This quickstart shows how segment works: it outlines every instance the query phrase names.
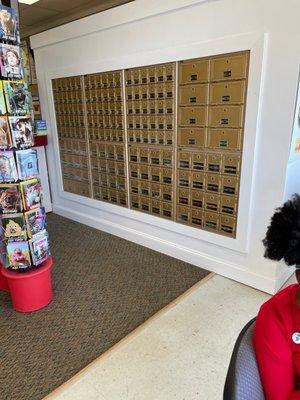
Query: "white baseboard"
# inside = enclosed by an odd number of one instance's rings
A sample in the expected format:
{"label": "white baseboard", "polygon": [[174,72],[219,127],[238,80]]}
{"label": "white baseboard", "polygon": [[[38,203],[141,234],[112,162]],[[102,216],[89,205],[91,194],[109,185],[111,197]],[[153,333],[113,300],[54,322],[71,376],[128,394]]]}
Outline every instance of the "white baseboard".
{"label": "white baseboard", "polygon": [[[53,211],[62,216],[84,224],[89,226],[117,236],[162,253],[216,273],[223,276],[237,281],[265,292],[272,294],[276,291],[274,280],[242,268],[238,265],[220,259],[184,246],[179,246],[171,242],[154,236],[105,219],[74,211],[68,208],[53,204]],[[282,275],[282,284],[284,278]]]}

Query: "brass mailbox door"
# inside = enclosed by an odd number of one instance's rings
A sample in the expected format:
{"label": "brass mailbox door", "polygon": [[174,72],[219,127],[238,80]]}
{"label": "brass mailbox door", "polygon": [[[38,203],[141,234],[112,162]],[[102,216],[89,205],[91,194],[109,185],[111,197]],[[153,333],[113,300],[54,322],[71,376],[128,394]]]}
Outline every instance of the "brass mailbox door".
{"label": "brass mailbox door", "polygon": [[150,164],[153,165],[160,165],[162,164],[162,160],[161,156],[162,156],[161,150],[151,148],[149,151],[150,151]]}
{"label": "brass mailbox door", "polygon": [[162,177],[161,170],[159,167],[152,167],[151,165],[150,170],[150,178],[152,182],[160,182],[162,181]]}
{"label": "brass mailbox door", "polygon": [[127,198],[126,193],[122,192],[119,191],[118,194],[118,204],[122,206],[127,206]]}
{"label": "brass mailbox door", "polygon": [[161,151],[162,155],[162,165],[166,167],[172,167],[173,163],[173,151],[171,150],[163,150]]}
{"label": "brass mailbox door", "polygon": [[147,130],[142,130],[141,133],[141,142],[146,144],[150,142],[149,133]]}
{"label": "brass mailbox door", "polygon": [[187,151],[188,152],[183,151],[179,151],[178,154],[178,168],[183,169],[190,169],[191,167],[191,153]]}
{"label": "brass mailbox door", "polygon": [[192,172],[191,177],[192,185],[191,185],[193,189],[204,190],[205,188],[205,183],[206,177],[204,173],[202,172]]}
{"label": "brass mailbox door", "polygon": [[202,105],[206,105],[208,102],[208,84],[196,84],[194,85],[180,86],[179,89],[179,105],[181,106]]}
{"label": "brass mailbox door", "polygon": [[163,100],[156,100],[155,103],[155,110],[156,114],[158,114],[163,115],[165,112],[165,101]]}
{"label": "brass mailbox door", "polygon": [[141,210],[145,212],[149,212],[151,211],[150,206],[151,206],[151,202],[150,198],[145,197],[141,197],[140,200]]}
{"label": "brass mailbox door", "polygon": [[185,188],[189,188],[191,184],[191,176],[190,171],[187,171],[182,170],[178,171],[178,186],[181,187]]}
{"label": "brass mailbox door", "polygon": [[171,82],[175,80],[175,63],[171,63],[169,64],[165,64],[164,67],[164,81],[167,82]]}
{"label": "brass mailbox door", "polygon": [[146,181],[140,181],[139,184],[139,191],[140,195],[144,196],[149,197],[151,193],[149,192],[151,192],[150,187],[150,182]]}
{"label": "brass mailbox door", "polygon": [[173,207],[172,203],[162,201],[162,216],[165,218],[172,219],[173,217]]}
{"label": "brass mailbox door", "polygon": [[140,199],[138,195],[132,195],[131,198],[131,208],[134,209],[139,209],[140,207]]}
{"label": "brass mailbox door", "polygon": [[160,215],[161,213],[161,202],[157,200],[151,199],[151,210],[152,214],[156,215]]}
{"label": "brass mailbox door", "polygon": [[162,198],[161,185],[157,183],[153,182],[150,182],[150,194],[152,198],[152,199],[159,200]]}
{"label": "brass mailbox door", "polygon": [[194,152],[196,153],[192,153],[192,169],[195,170],[199,171],[203,171],[206,169],[207,161],[207,157],[205,153],[200,153]]}
{"label": "brass mailbox door", "polygon": [[210,172],[215,173],[219,173],[221,172],[222,164],[222,155],[217,153],[208,153],[207,156],[207,171]]}
{"label": "brass mailbox door", "polygon": [[139,165],[139,178],[143,180],[149,180],[150,178],[150,167],[147,165]]}
{"label": "brass mailbox door", "polygon": [[132,164],[129,165],[130,177],[133,178],[139,178],[138,169],[138,165]]}
{"label": "brass mailbox door", "polygon": [[126,180],[125,178],[121,176],[117,176],[116,179],[117,189],[123,191],[127,190],[126,189]]}
{"label": "brass mailbox door", "polygon": [[231,215],[233,216],[237,214],[237,204],[238,202],[236,197],[226,196],[227,195],[222,195],[221,198],[220,206],[221,208],[220,212],[223,214]]}
{"label": "brass mailbox door", "polygon": [[179,188],[177,194],[177,204],[181,205],[190,206],[191,197],[190,196],[190,191],[189,189]]}
{"label": "brass mailbox door", "polygon": [[182,206],[178,206],[177,209],[177,221],[180,221],[178,222],[189,224],[190,220],[190,212],[191,212],[189,207]]}
{"label": "brass mailbox door", "polygon": [[245,54],[231,55],[225,57],[221,57],[215,58],[211,60],[210,79],[212,81],[228,80],[239,79],[245,79],[247,75],[248,64],[247,59],[247,54],[243,53]]}
{"label": "brass mailbox door", "polygon": [[139,151],[139,162],[143,164],[149,164],[149,150],[146,148],[140,148]]}
{"label": "brass mailbox door", "polygon": [[229,195],[237,195],[238,193],[238,187],[239,181],[237,177],[225,176],[223,176],[222,179],[222,194]]}
{"label": "brass mailbox door", "polygon": [[179,128],[178,131],[178,144],[183,147],[196,147],[203,148],[205,147],[206,139],[206,129],[204,128]]}
{"label": "brass mailbox door", "polygon": [[243,124],[243,110],[244,110],[243,106],[210,106],[208,114],[208,123],[210,127],[220,127],[237,128],[241,128]]}
{"label": "brass mailbox door", "polygon": [[223,129],[209,128],[207,136],[207,147],[211,149],[222,149],[240,151],[242,142],[242,133],[241,129]]}
{"label": "brass mailbox door", "polygon": [[224,154],[223,159],[222,171],[224,174],[237,175],[240,173],[241,156],[238,154]]}
{"label": "brass mailbox door", "polygon": [[133,194],[139,194],[139,181],[135,179],[131,179],[130,182],[130,192]]}
{"label": "brass mailbox door", "polygon": [[203,106],[199,106],[195,107],[185,106],[187,107],[180,107],[179,110],[179,117],[178,115],[179,126],[191,126],[189,127],[196,126],[205,127],[207,122],[207,107]]}
{"label": "brass mailbox door", "polygon": [[198,227],[198,228],[203,226],[203,212],[201,210],[197,210],[193,209],[191,211],[190,219],[190,223],[193,225]]}
{"label": "brass mailbox door", "polygon": [[165,145],[171,146],[172,144],[173,146],[173,132],[169,131],[171,132],[166,131],[168,132],[164,132],[164,141]]}
{"label": "brass mailbox door", "polygon": [[219,225],[220,232],[224,233],[222,234],[227,234],[231,236],[235,236],[236,232],[236,219],[232,217],[223,215],[221,215],[220,218],[220,227]]}
{"label": "brass mailbox door", "polygon": [[211,174],[207,173],[206,176],[206,191],[209,192],[216,193],[220,193],[221,189],[221,179],[220,175],[216,174]]}
{"label": "brass mailbox door", "polygon": [[192,189],[190,193],[191,197],[191,206],[194,208],[200,209],[204,208],[204,193],[201,191]]}
{"label": "brass mailbox door", "polygon": [[174,104],[173,99],[165,99],[164,102],[164,114],[173,114],[174,112]]}
{"label": "brass mailbox door", "polygon": [[190,61],[184,61],[179,63],[179,84],[187,84],[194,83],[192,84],[207,82],[209,78],[209,60],[200,60],[198,61],[192,60]]}
{"label": "brass mailbox door", "polygon": [[171,202],[173,199],[173,190],[172,186],[164,185],[163,184],[161,188],[162,192],[162,199],[163,201],[167,201]]}
{"label": "brass mailbox door", "polygon": [[204,198],[204,207],[206,211],[208,211],[219,212],[220,208],[220,196],[217,194],[215,194],[205,193]]}
{"label": "brass mailbox door", "polygon": [[173,183],[173,173],[172,169],[168,168],[163,168],[161,169],[162,175],[162,181],[164,184],[168,184],[172,185]]}
{"label": "brass mailbox door", "polygon": [[204,215],[204,228],[210,230],[214,231],[218,231],[219,227],[219,218],[218,214],[211,212],[205,212]]}
{"label": "brass mailbox door", "polygon": [[121,162],[116,162],[115,164],[115,168],[116,174],[123,176],[125,176],[126,175],[125,170],[125,164]]}

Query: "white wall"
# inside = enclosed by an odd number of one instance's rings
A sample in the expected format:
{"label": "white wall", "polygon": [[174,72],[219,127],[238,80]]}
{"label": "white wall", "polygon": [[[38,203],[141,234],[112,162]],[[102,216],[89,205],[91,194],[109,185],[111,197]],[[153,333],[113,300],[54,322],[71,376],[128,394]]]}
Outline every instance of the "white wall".
{"label": "white wall", "polygon": [[[300,32],[299,27],[300,3],[296,0],[277,1],[271,0],[217,0],[213,1],[193,0],[138,0],[132,3],[59,27],[32,37],[31,43],[34,48],[42,110],[50,126],[49,144],[47,151],[54,211],[71,218],[182,259],[271,293],[280,287],[292,271],[262,258],[263,250],[261,242],[273,211],[283,200],[298,77]],[[245,133],[238,227],[238,236],[236,240],[216,235],[130,210],[63,192],[62,187],[51,85],[51,78],[67,76],[204,56],[247,49],[251,50]]]}
{"label": "white wall", "polygon": [[287,168],[286,178],[285,195],[285,199],[290,198],[290,196],[296,192],[300,192],[300,151],[295,151],[296,145],[296,141],[300,139],[299,113],[300,107],[300,79],[298,85],[298,91],[297,96],[294,113],[294,119],[292,127],[292,132],[290,146],[290,151],[288,163]]}

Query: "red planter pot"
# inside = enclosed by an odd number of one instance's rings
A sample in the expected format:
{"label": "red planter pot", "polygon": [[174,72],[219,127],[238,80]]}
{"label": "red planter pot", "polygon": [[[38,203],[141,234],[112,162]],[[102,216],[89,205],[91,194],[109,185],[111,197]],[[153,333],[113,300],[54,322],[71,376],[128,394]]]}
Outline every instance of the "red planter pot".
{"label": "red planter pot", "polygon": [[22,273],[7,269],[3,266],[1,266],[0,275],[0,290],[8,290],[11,296],[13,308],[17,311],[26,313],[38,310],[48,305],[51,301],[53,297],[52,289],[51,272],[53,261],[50,256],[42,265],[41,267]]}

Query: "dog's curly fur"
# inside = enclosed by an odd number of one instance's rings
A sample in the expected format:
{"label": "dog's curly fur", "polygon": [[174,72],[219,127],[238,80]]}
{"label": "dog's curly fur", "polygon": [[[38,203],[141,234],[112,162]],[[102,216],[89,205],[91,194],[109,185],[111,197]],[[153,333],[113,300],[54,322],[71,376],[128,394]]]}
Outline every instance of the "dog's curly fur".
{"label": "dog's curly fur", "polygon": [[292,198],[283,204],[282,207],[277,208],[271,219],[271,223],[267,230],[266,236],[263,241],[266,250],[264,256],[270,259],[279,261],[283,258],[286,264],[289,265],[300,264],[300,195],[294,194]]}

